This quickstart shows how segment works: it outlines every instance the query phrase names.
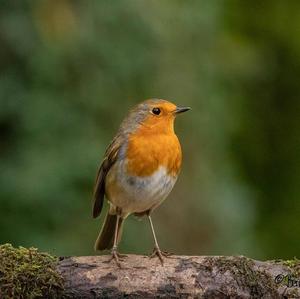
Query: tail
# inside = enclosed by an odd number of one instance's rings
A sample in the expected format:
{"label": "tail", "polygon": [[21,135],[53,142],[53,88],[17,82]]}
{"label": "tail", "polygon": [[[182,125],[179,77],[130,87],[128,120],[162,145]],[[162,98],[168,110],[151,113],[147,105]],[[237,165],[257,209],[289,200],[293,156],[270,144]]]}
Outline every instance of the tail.
{"label": "tail", "polygon": [[[116,224],[117,220],[117,215],[113,215],[108,212],[106,216],[105,220],[100,233],[95,243],[94,249],[96,250],[100,250],[111,249],[113,246],[114,237]],[[122,233],[122,229],[123,219],[119,217],[118,230],[118,236],[117,243],[120,241]]]}

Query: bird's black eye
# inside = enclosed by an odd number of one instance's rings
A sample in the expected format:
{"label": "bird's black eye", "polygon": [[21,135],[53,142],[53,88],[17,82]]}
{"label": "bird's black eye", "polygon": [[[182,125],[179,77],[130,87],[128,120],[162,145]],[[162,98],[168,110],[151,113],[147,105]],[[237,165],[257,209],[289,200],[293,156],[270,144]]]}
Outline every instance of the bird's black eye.
{"label": "bird's black eye", "polygon": [[160,108],[153,108],[152,111],[153,114],[158,115],[161,113],[161,112]]}

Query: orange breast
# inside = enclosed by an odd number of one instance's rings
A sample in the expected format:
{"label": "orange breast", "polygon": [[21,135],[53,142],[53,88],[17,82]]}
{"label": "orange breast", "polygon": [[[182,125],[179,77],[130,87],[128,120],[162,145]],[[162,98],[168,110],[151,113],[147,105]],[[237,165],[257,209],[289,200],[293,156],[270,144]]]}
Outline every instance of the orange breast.
{"label": "orange breast", "polygon": [[180,170],[182,157],[180,144],[175,133],[165,134],[157,134],[157,132],[146,132],[142,129],[130,136],[127,151],[127,157],[128,161],[127,170],[129,174],[142,177],[152,175],[159,167],[164,166],[170,175],[177,176]]}

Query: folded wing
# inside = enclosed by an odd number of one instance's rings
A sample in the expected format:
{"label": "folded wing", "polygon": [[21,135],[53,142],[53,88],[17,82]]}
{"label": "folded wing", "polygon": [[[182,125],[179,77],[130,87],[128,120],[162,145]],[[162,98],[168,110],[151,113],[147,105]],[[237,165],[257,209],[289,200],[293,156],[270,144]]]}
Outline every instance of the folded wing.
{"label": "folded wing", "polygon": [[121,139],[120,135],[117,135],[108,147],[106,151],[105,156],[99,168],[96,179],[93,198],[94,198],[93,211],[93,217],[95,218],[99,216],[102,210],[105,193],[105,182],[106,176],[108,172],[114,163],[116,162],[121,144]]}

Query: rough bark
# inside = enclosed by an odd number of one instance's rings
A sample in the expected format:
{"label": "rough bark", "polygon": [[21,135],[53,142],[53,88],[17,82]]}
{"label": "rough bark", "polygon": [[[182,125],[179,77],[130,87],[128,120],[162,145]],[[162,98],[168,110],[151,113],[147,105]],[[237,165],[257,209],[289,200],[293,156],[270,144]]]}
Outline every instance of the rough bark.
{"label": "rough bark", "polygon": [[214,256],[172,256],[166,259],[163,267],[157,258],[151,259],[147,256],[129,255],[122,261],[122,269],[118,268],[114,261],[109,262],[110,256],[98,256],[62,258],[57,266],[65,281],[64,294],[71,298],[194,298],[300,298],[300,278],[298,271],[300,267],[298,261],[269,261],[265,262],[257,261],[241,256],[234,257]]}

